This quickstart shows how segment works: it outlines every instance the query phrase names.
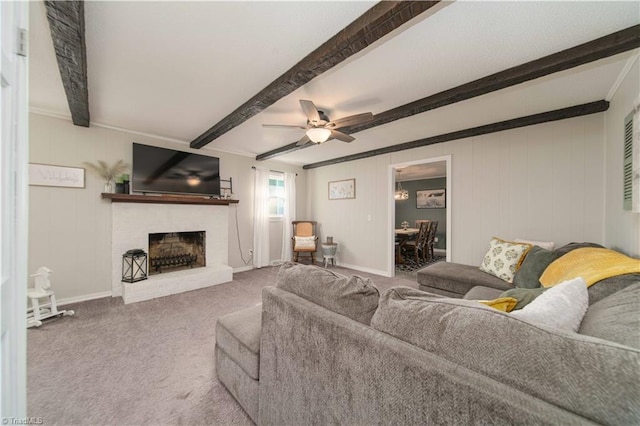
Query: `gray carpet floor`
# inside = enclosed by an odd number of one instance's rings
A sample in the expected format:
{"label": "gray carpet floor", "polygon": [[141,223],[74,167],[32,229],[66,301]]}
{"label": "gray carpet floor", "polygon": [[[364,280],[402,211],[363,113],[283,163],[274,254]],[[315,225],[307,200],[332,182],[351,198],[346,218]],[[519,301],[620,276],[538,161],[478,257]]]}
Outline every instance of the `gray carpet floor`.
{"label": "gray carpet floor", "polygon": [[[75,315],[46,321],[41,327],[28,329],[27,352],[27,408],[28,416],[42,418],[44,425],[249,425],[254,424],[217,379],[214,362],[215,323],[219,316],[261,303],[261,287],[274,285],[278,266],[234,274],[234,281],[203,289],[127,305],[119,298],[105,298],[64,306],[75,311]],[[404,275],[391,278],[335,267],[336,271],[346,275],[355,274],[371,278],[380,291],[399,285],[417,288],[415,279]]]}

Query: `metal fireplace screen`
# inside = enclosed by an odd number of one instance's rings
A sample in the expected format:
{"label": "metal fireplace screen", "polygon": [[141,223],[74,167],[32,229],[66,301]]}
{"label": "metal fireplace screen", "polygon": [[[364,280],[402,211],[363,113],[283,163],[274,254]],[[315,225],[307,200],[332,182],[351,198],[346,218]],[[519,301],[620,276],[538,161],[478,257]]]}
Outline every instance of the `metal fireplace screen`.
{"label": "metal fireplace screen", "polygon": [[194,231],[192,232],[181,232],[159,233],[149,234],[149,275],[176,271],[206,266],[205,255],[206,248],[205,239],[205,231]]}

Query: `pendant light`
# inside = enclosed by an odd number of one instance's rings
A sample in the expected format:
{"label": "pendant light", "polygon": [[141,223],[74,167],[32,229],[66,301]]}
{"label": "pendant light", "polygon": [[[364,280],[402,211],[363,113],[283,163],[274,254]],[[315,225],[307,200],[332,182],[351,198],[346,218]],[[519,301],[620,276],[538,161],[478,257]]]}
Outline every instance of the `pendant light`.
{"label": "pendant light", "polygon": [[402,188],[401,182],[398,181],[397,178],[401,170],[397,170],[396,181],[396,190],[394,194],[394,199],[397,201],[407,200],[409,198],[409,194],[408,191]]}

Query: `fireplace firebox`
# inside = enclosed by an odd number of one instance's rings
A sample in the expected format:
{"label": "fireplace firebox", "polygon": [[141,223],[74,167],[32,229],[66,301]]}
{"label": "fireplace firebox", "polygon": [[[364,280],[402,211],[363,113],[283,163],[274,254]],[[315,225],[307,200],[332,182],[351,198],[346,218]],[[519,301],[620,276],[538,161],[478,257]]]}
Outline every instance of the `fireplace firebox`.
{"label": "fireplace firebox", "polygon": [[149,275],[164,273],[206,266],[206,259],[205,255],[206,251],[206,235],[205,231],[193,231],[189,232],[179,232],[153,233],[149,234]]}

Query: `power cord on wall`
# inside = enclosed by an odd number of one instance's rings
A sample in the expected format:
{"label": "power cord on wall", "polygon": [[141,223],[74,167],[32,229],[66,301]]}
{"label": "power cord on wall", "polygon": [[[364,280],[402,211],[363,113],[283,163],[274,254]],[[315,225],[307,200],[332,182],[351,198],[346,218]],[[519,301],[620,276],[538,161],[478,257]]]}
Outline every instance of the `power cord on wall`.
{"label": "power cord on wall", "polygon": [[241,260],[243,261],[244,265],[248,265],[252,260],[253,256],[253,252],[251,251],[251,255],[248,260],[245,261],[244,256],[241,245],[238,217],[238,206],[237,204],[233,204],[235,213],[235,225],[238,244],[239,252],[240,252]]}

